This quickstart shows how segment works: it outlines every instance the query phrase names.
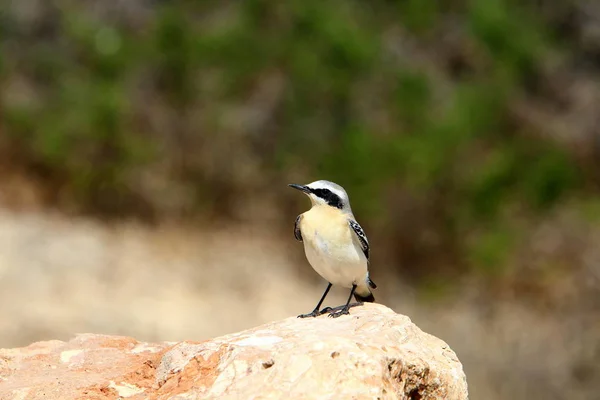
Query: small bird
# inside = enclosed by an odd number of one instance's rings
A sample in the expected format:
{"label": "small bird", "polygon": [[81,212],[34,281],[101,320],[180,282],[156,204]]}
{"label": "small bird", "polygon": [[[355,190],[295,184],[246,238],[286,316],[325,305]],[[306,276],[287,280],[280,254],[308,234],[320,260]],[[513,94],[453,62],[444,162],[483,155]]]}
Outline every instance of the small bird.
{"label": "small bird", "polygon": [[[315,308],[311,313],[299,315],[298,318],[315,317],[330,311],[329,316],[335,318],[349,313],[349,306],[353,295],[358,302],[375,302],[371,289],[377,288],[375,284],[370,278],[368,270],[369,258],[369,243],[366,235],[354,216],[351,209],[348,195],[342,186],[326,180],[318,180],[307,185],[289,184],[289,186],[305,193],[311,201],[312,206],[310,210],[298,216],[295,221],[294,233],[296,240],[303,242],[306,256],[313,269],[329,283],[323,295]],[[341,310],[335,311],[328,307],[320,311],[322,304],[333,284],[352,289],[348,300]]]}

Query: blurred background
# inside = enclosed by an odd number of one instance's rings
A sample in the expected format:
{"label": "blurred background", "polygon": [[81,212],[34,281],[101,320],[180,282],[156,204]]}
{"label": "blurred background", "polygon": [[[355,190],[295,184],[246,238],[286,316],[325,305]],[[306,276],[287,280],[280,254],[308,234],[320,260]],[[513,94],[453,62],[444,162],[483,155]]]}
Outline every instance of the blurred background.
{"label": "blurred background", "polygon": [[[38,340],[67,339],[77,332],[129,335],[142,340],[201,340],[312,310],[326,285],[306,262],[301,244],[293,240],[293,219],[310,206],[306,198],[286,185],[328,179],[343,185],[350,194],[354,212],[372,242],[371,276],[378,285],[376,300],[408,316],[424,330],[446,340],[464,364],[472,399],[598,399],[600,375],[600,4],[593,0],[404,0],[400,1],[312,0],[281,2],[261,0],[200,2],[145,0],[64,1],[20,0],[0,4],[0,347],[22,346]],[[347,290],[336,288],[325,303],[336,306],[346,300]]]}

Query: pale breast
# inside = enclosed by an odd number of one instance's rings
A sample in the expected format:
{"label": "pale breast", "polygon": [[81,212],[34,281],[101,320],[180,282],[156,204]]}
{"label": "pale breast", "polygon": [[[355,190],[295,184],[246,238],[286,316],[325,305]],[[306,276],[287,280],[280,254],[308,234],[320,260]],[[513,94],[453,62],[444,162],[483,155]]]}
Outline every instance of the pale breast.
{"label": "pale breast", "polygon": [[367,260],[358,242],[349,226],[347,216],[329,207],[314,207],[304,214],[300,224],[305,249],[305,253],[310,264],[322,277],[331,283],[349,288],[355,283],[364,281],[367,271]]}
{"label": "pale breast", "polygon": [[352,236],[353,232],[349,228],[347,216],[334,209],[327,207],[314,207],[304,214],[301,223],[301,229],[305,246],[309,246],[327,258],[347,262],[361,262],[362,251],[357,251],[355,240]]}

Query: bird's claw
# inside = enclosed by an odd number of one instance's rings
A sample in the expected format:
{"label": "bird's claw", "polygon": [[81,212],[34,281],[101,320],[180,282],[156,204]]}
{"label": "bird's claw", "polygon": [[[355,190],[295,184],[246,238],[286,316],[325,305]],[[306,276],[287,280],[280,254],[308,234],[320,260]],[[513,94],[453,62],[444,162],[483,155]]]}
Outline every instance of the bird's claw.
{"label": "bird's claw", "polygon": [[343,315],[348,315],[350,314],[348,308],[344,308],[339,311],[334,311],[330,312],[328,316],[332,318],[337,318]]}
{"label": "bird's claw", "polygon": [[310,313],[306,314],[301,314],[296,317],[299,318],[305,318],[316,317],[320,315],[322,315],[317,311],[319,310],[314,310]]}
{"label": "bird's claw", "polygon": [[317,317],[324,314],[332,312],[334,309],[330,307],[326,307],[319,311],[315,309],[311,313],[298,315],[297,317],[300,318],[304,318]]}

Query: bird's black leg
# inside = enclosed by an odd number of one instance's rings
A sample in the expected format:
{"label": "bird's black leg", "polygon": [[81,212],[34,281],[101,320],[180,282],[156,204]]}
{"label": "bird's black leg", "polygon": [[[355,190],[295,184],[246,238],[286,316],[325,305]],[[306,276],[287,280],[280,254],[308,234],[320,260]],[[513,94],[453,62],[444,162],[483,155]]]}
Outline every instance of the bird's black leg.
{"label": "bird's black leg", "polygon": [[330,282],[320,300],[315,308],[311,313],[298,315],[298,318],[316,317],[322,314],[319,310],[324,300],[332,286]]}
{"label": "bird's black leg", "polygon": [[332,311],[329,315],[329,317],[337,318],[338,316],[349,314],[349,308],[350,302],[354,293],[356,289],[356,284],[353,284],[350,294],[350,295],[344,307],[339,311]]}

